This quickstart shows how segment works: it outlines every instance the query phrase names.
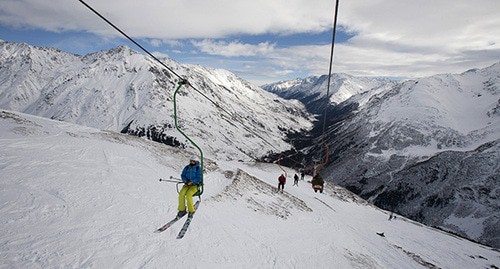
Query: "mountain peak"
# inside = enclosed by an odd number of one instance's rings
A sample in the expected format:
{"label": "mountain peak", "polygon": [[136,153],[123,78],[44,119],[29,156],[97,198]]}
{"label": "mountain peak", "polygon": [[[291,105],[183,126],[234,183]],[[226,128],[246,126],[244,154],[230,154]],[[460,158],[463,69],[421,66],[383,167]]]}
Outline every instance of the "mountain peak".
{"label": "mountain peak", "polygon": [[[53,59],[59,59],[57,65],[46,65],[49,60],[42,55],[29,60],[30,64],[25,66],[19,58],[14,62],[4,62],[0,80],[10,82],[0,85],[0,107],[97,128],[125,132],[158,141],[185,147],[191,147],[190,143],[175,130],[173,119],[173,95],[178,79],[158,63],[126,46],[122,46],[112,49],[73,58],[62,53]],[[309,129],[312,125],[312,117],[300,103],[283,99],[246,82],[227,70],[219,70],[193,65],[182,65],[170,59],[165,59],[170,68],[189,80],[190,84],[197,87],[199,93],[188,87],[183,87],[179,92],[177,103],[179,121],[190,135],[203,138],[200,142],[207,150],[207,154],[217,155],[223,159],[240,159],[259,158],[271,151],[279,152],[287,150],[293,147],[286,141],[287,134]],[[11,52],[2,50],[0,57],[13,57]],[[224,147],[236,143],[235,147]]]}
{"label": "mountain peak", "polygon": [[126,60],[132,56],[137,55],[141,55],[142,57],[142,54],[131,49],[130,47],[122,45],[108,50],[105,50],[85,55],[83,58],[84,61],[100,59],[104,61],[122,61]]}

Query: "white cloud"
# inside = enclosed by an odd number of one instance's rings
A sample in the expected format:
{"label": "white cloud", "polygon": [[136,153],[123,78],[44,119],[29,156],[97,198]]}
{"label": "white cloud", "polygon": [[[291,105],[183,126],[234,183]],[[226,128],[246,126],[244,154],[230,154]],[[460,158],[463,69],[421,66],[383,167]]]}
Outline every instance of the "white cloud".
{"label": "white cloud", "polygon": [[[130,0],[110,0],[106,1],[86,0],[85,2],[132,36],[165,39],[202,38],[218,38],[233,34],[287,33],[316,32],[328,29],[331,23],[331,14],[324,10],[333,10],[333,4],[327,0],[317,1],[313,4],[306,0],[256,0],[252,1],[238,0],[197,1],[171,0],[167,1],[159,0],[140,1]],[[0,11],[0,23],[7,25],[39,28],[54,31],[79,29],[97,33],[117,35],[118,34],[78,1],[56,0],[47,1],[39,0],[2,0],[2,11]]]}
{"label": "white cloud", "polygon": [[[482,67],[500,61],[500,0],[477,0],[473,2],[464,0],[413,1],[408,0],[374,0],[370,1],[340,1],[338,27],[356,35],[346,43],[336,44],[335,52],[334,71],[360,75],[389,76],[425,76],[443,72],[461,72],[473,67]],[[306,0],[215,0],[195,1],[173,0],[166,1],[160,0],[137,1],[131,0],[85,1],[130,35],[151,40],[152,46],[182,46],[180,42],[195,39],[192,43],[199,51],[212,55],[219,55],[226,59],[230,57],[259,57],[258,68],[278,73],[283,70],[316,74],[328,73],[329,45],[292,46],[283,48],[283,44],[278,48],[274,40],[262,41],[256,45],[223,39],[229,37],[237,39],[238,35],[281,34],[320,32],[331,29],[334,1],[327,0],[310,1]],[[0,25],[40,28],[53,31],[82,30],[99,34],[106,37],[117,36],[117,32],[77,1],[57,0],[3,0],[0,12]],[[178,51],[194,55],[193,51],[178,47]]]}
{"label": "white cloud", "polygon": [[154,39],[150,39],[149,42],[153,47],[159,47],[163,45],[166,45],[172,47],[177,47],[182,46],[182,42],[178,40],[172,40]]}
{"label": "white cloud", "polygon": [[[333,71],[365,76],[394,76],[417,77],[433,75],[437,73],[462,72],[473,67],[483,67],[500,61],[500,1],[490,0],[480,0],[473,3],[466,1],[443,0],[430,2],[391,0],[381,0],[377,1],[348,1],[340,3],[339,22],[342,28],[356,34],[347,43],[336,44]],[[329,53],[330,46],[299,46],[275,51],[273,63],[286,68],[306,68],[310,74],[324,74],[328,73]]]}
{"label": "white cloud", "polygon": [[159,59],[164,58],[170,58],[169,55],[166,54],[161,52],[156,51],[151,53],[153,54],[153,55]]}
{"label": "white cloud", "polygon": [[220,41],[215,41],[206,39],[201,41],[194,41],[191,43],[201,51],[211,55],[218,55],[230,57],[251,56],[266,55],[271,53],[275,48],[275,44],[271,44],[267,42],[260,43],[256,45],[248,44],[244,44],[237,41],[230,42]]}
{"label": "white cloud", "polygon": [[436,1],[416,1],[384,0],[365,2],[345,2],[345,10],[339,18],[345,28],[358,34],[347,43],[341,45],[337,51],[337,62],[345,72],[358,73],[381,75],[397,75],[420,76],[430,75],[441,72],[460,72],[472,67],[480,67],[500,61],[500,2],[495,0],[461,1],[444,0]]}
{"label": "white cloud", "polygon": [[153,47],[158,47],[162,45],[164,43],[161,40],[157,39],[152,39],[151,38],[150,43]]}

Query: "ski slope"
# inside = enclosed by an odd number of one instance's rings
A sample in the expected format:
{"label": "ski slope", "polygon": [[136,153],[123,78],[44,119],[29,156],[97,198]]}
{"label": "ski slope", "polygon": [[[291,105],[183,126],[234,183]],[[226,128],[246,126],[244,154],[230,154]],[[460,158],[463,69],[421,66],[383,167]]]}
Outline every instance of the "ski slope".
{"label": "ski slope", "polygon": [[[159,178],[178,177],[191,153],[138,138],[57,121],[53,121],[16,112],[0,111],[0,268],[288,268],[500,268],[500,252],[411,221],[399,216],[394,220],[388,221],[388,213],[372,206],[343,189],[327,184],[324,194],[314,193],[307,181],[299,181],[299,186],[293,186],[293,171],[285,168],[288,178],[284,193],[276,193],[277,177],[283,172],[277,165],[269,164],[205,160],[205,187],[202,202],[184,239],[175,239],[183,221],[177,223],[163,233],[154,233],[155,229],[169,221],[177,212],[177,194],[174,183],[159,182]],[[385,238],[376,234],[384,232]]]}

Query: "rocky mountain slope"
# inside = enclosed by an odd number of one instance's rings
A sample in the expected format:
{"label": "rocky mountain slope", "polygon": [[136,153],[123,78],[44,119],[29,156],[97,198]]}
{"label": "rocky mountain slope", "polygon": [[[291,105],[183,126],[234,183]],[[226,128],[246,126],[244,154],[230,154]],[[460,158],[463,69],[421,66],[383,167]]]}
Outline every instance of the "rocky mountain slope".
{"label": "rocky mountain slope", "polygon": [[[475,69],[459,74],[444,74],[420,79],[396,82],[365,91],[361,88],[353,92],[352,97],[332,107],[328,115],[330,124],[325,139],[329,145],[330,161],[322,172],[326,178],[343,186],[382,207],[399,213],[430,225],[438,226],[493,246],[500,246],[500,156],[500,63],[483,69]],[[310,160],[314,158],[324,161],[325,146],[321,141],[321,132],[316,132],[316,145],[303,148],[301,152]]]}
{"label": "rocky mountain slope", "polygon": [[[172,145],[190,147],[190,143],[174,129],[173,112],[173,94],[179,79],[155,61],[124,46],[83,56],[69,54],[53,49],[0,41],[0,108],[12,110],[107,130],[120,131],[145,137]],[[271,151],[278,152],[292,148],[285,140],[288,133],[300,132],[311,128],[313,119],[300,102],[286,100],[250,84],[225,70],[216,70],[194,65],[182,65],[170,59],[164,59],[165,64],[188,81],[207,97],[202,96],[191,88],[183,87],[178,94],[178,108],[179,124],[186,134],[192,137],[209,155],[224,159],[247,159],[256,158]]]}

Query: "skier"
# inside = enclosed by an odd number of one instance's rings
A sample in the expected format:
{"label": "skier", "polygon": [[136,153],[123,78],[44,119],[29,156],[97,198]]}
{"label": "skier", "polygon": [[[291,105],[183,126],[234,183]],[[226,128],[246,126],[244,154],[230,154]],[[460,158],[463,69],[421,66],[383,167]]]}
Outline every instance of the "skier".
{"label": "skier", "polygon": [[280,186],[281,188],[281,192],[283,192],[285,183],[286,183],[286,178],[282,173],[281,175],[278,179],[279,182],[278,187],[278,193],[280,190]]}
{"label": "skier", "polygon": [[391,221],[392,219],[396,219],[396,214],[395,216],[394,212],[391,212],[388,220]]}
{"label": "skier", "polygon": [[296,173],[294,176],[294,182],[293,186],[298,186],[298,183],[299,177]]}
{"label": "skier", "polygon": [[303,171],[301,171],[301,180],[304,180],[305,174],[305,172]]}
{"label": "skier", "polygon": [[184,186],[182,188],[179,193],[178,216],[180,218],[186,214],[186,200],[187,202],[187,208],[190,215],[194,214],[195,210],[193,200],[193,196],[198,190],[198,186],[201,182],[202,174],[200,164],[196,155],[194,155],[190,158],[190,162],[183,170],[181,176],[182,182],[184,182]]}
{"label": "skier", "polygon": [[313,178],[312,182],[311,180],[312,187],[316,193],[319,190],[321,194],[323,191],[324,181],[319,173],[319,171]]}

